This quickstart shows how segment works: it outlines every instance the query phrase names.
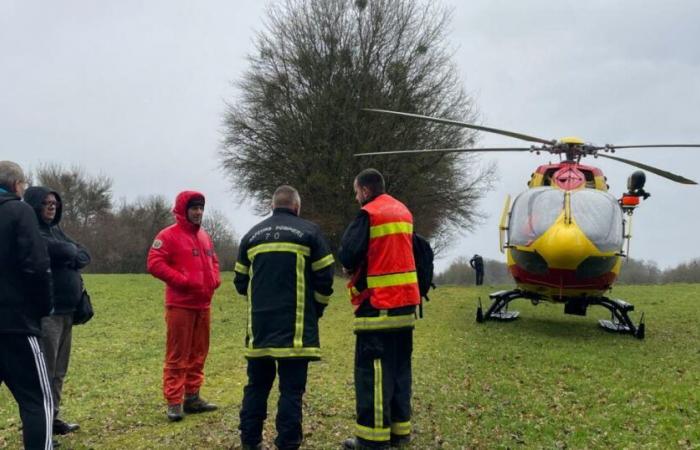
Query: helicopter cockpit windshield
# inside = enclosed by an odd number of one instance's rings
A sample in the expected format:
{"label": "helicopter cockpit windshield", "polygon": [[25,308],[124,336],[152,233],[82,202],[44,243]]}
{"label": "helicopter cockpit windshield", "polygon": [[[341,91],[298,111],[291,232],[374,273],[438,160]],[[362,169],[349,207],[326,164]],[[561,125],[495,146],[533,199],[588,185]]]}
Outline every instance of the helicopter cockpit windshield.
{"label": "helicopter cockpit windshield", "polygon": [[[571,212],[573,219],[589,240],[602,252],[620,251],[623,241],[623,224],[622,211],[616,199],[609,193],[597,190],[583,189],[578,191],[570,192]],[[509,243],[512,245],[529,246],[550,228],[562,214],[565,208],[566,191],[549,187],[542,187],[527,190],[520,194],[513,203],[508,229],[509,233]]]}
{"label": "helicopter cockpit windshield", "polygon": [[571,209],[573,218],[589,240],[602,252],[620,251],[623,243],[623,220],[622,211],[616,199],[610,193],[594,190],[582,190],[571,193]]}
{"label": "helicopter cockpit windshield", "polygon": [[550,187],[541,187],[527,190],[518,195],[514,201],[509,222],[509,244],[528,246],[552,226],[563,211],[565,195],[564,191]]}

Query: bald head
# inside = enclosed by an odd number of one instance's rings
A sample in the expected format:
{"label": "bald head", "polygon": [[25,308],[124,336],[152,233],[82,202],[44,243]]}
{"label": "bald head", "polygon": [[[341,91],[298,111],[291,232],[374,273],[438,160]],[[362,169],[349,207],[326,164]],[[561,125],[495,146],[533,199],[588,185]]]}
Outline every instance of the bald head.
{"label": "bald head", "polygon": [[287,208],[295,211],[298,216],[301,202],[298,191],[294,188],[288,185],[282,185],[275,190],[272,200],[272,208]]}

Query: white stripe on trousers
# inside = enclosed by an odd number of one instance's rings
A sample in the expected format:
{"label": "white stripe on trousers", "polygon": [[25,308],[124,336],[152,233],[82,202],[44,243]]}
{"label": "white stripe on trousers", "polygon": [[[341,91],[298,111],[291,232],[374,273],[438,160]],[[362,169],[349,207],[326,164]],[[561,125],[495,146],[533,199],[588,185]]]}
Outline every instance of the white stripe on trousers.
{"label": "white stripe on trousers", "polygon": [[50,384],[48,378],[44,357],[37,339],[35,336],[28,336],[28,340],[32,349],[37,368],[37,372],[42,390],[44,401],[44,406],[46,422],[46,433],[45,450],[51,450],[53,447],[52,433],[53,423],[53,399]]}

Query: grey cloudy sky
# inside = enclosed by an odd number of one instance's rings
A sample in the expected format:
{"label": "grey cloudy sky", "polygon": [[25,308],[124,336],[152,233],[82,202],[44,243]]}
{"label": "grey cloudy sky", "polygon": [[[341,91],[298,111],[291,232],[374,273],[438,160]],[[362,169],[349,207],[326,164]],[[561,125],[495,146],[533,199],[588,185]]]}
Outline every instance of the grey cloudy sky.
{"label": "grey cloudy sky", "polygon": [[[258,220],[245,204],[240,207],[217,166],[224,101],[235,99],[236,91],[232,84],[246,68],[245,54],[253,50],[252,39],[264,15],[263,1],[123,1],[119,2],[0,0],[0,159],[15,160],[30,170],[47,161],[82,165],[88,172],[113,177],[115,199],[161,194],[170,198],[184,188],[202,189],[208,196],[208,206],[224,211],[240,235]],[[700,105],[700,3],[691,0],[647,1],[521,1],[475,0],[467,2],[447,2],[455,8],[450,36],[465,87],[479,106],[482,123],[547,138],[575,135],[597,144],[700,143],[697,113]],[[678,185],[650,174],[646,185],[653,196],[635,213],[632,257],[657,260],[663,268],[700,256],[696,239],[700,188]],[[481,206],[490,217],[473,234],[463,235],[437,267],[443,268],[456,256],[476,253],[498,259],[497,224],[505,195],[522,192],[532,170],[552,157],[525,155],[488,156],[481,160],[498,162],[500,180]],[[622,150],[617,155],[634,159],[699,180],[700,150]],[[620,195],[633,168],[611,161],[587,160],[605,170],[613,193]],[[508,138],[482,135],[480,146],[521,144]]]}

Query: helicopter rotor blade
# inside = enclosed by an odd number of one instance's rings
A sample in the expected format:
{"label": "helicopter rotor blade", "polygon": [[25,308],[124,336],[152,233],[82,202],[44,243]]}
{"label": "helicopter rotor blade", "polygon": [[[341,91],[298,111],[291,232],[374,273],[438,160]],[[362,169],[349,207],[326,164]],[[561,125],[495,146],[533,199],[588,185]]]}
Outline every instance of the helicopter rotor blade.
{"label": "helicopter rotor blade", "polygon": [[643,169],[660,176],[682,184],[689,184],[694,185],[699,183],[694,181],[661,169],[641,163],[627,159],[608,155],[599,153],[597,156],[614,160],[621,162]]}
{"label": "helicopter rotor blade", "polygon": [[476,125],[458,121],[427,116],[417,114],[394,111],[380,109],[366,108],[362,108],[363,111],[394,115],[420,119],[448,125],[453,125],[491,133],[503,135],[527,141],[541,143],[541,144],[552,145],[556,143],[556,140],[549,140],[527,135],[520,133],[488,127]]}
{"label": "helicopter rotor blade", "polygon": [[649,144],[647,145],[624,145],[620,146],[616,145],[609,145],[602,148],[606,149],[610,149],[614,150],[618,149],[639,148],[700,148],[700,144]]}
{"label": "helicopter rotor blade", "polygon": [[540,150],[536,148],[534,150],[530,147],[514,148],[507,148],[502,148],[455,148],[433,149],[398,150],[375,152],[371,152],[354,154],[354,156],[365,156],[388,155],[405,154],[428,153],[464,153],[487,152],[515,152],[536,151]]}

